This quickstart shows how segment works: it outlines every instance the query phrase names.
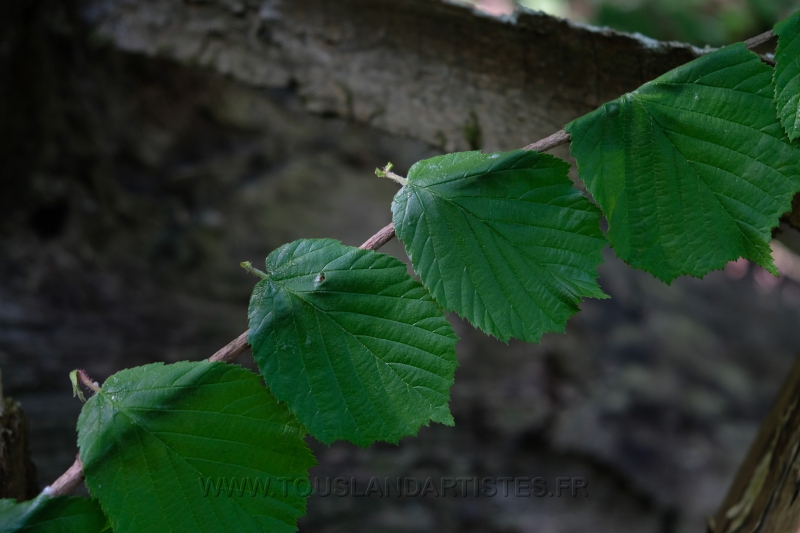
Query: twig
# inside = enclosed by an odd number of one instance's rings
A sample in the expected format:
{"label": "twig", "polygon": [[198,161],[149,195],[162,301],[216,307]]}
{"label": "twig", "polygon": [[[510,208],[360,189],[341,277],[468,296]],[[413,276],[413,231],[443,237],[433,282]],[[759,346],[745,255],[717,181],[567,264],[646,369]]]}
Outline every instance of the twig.
{"label": "twig", "polygon": [[71,465],[67,471],[63,474],[51,485],[45,488],[42,492],[53,497],[69,494],[73,490],[84,480],[84,475],[82,469],[82,463],[79,457],[76,456],[75,462]]}
{"label": "twig", "polygon": [[[768,31],[744,41],[745,44],[748,49],[752,50],[760,46],[773,40],[776,36],[773,30]],[[772,54],[759,54],[763,62],[764,62],[774,67],[776,63]]]}
{"label": "twig", "polygon": [[371,237],[358,248],[362,249],[373,250],[373,251],[378,249],[395,237],[395,231],[393,223],[390,223]]}
{"label": "twig", "polygon": [[571,137],[569,133],[562,129],[555,133],[545,138],[528,145],[523,148],[523,150],[536,151],[542,152],[547,151],[553,148],[566,143],[570,141]]}
{"label": "twig", "polygon": [[246,351],[249,347],[247,340],[249,331],[249,330],[241,334],[235,339],[212,355],[208,360],[213,362],[216,361],[230,362],[231,361]]}
{"label": "twig", "polygon": [[[50,486],[45,488],[45,492],[55,496],[69,493],[84,480],[81,460],[77,457],[75,463]],[[207,360],[212,361],[230,362],[250,348],[247,341],[249,329],[219,350]],[[543,152],[569,142],[572,137],[563,129],[547,137],[526,146],[521,149],[526,150]],[[392,222],[379,231],[360,246],[359,249],[377,250],[395,237],[395,230]],[[748,49],[752,49],[771,40],[775,37],[774,32],[771,30],[744,41]],[[376,169],[376,174],[382,177],[388,177],[403,185],[407,180],[391,172],[391,163],[382,169]],[[243,262],[243,267],[252,272],[255,269],[247,268]],[[259,271],[257,275],[264,274]]]}
{"label": "twig", "polygon": [[773,30],[770,30],[761,34],[748,39],[744,41],[745,44],[748,49],[752,49],[757,47],[773,39],[775,35]]}

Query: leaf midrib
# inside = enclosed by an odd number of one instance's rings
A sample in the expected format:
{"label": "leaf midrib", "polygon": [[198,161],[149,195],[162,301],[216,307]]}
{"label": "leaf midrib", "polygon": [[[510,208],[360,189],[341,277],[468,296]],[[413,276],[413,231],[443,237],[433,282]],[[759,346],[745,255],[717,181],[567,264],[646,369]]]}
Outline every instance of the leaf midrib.
{"label": "leaf midrib", "polygon": [[[746,239],[757,251],[758,247],[738,228],[738,219],[733,216],[719,199],[717,194],[705,180],[690,161],[675,144],[667,132],[672,130],[667,130],[650,112],[645,103],[639,100],[642,107],[651,119],[653,124],[657,124],[663,135],[668,141],[672,147],[675,153],[679,154],[684,161],[692,170],[698,182],[702,184],[713,196],[719,207],[730,219],[738,231],[740,240]],[[709,141],[706,141],[722,148],[728,148]],[[659,230],[659,244],[662,236]],[[689,135],[683,134],[690,138],[694,138]],[[686,270],[682,266],[681,271]],[[750,158],[757,162],[754,158]],[[737,153],[735,150],[730,150]]]}
{"label": "leaf midrib", "polygon": [[[308,299],[284,287],[287,292],[296,296],[296,298],[311,307],[316,317],[317,312],[330,318],[340,329],[344,334],[352,338],[356,341],[372,356],[374,360],[383,364],[403,383],[404,383],[409,391],[413,390],[422,400],[426,401],[413,386],[409,383],[393,369],[380,357],[363,343],[358,336],[349,331],[335,318]],[[388,423],[387,421],[376,407],[368,393],[367,395],[374,412],[380,416],[382,423],[385,428],[392,428],[392,424]],[[385,394],[385,398],[392,404],[396,411],[400,411],[399,410],[389,394]],[[361,376],[356,373],[358,377],[360,386],[364,391],[368,390],[361,379]],[[343,387],[338,382],[339,381],[335,371],[331,372],[336,378],[338,387],[341,392]],[[407,427],[405,428],[410,428],[409,424],[403,417],[399,417]],[[408,325],[399,321],[387,319],[402,325]],[[383,390],[386,392],[386,384],[382,379]],[[344,394],[341,394],[345,404],[348,405]],[[326,348],[326,353],[330,360],[330,354]],[[322,331],[321,325],[318,322],[318,329]],[[400,343],[411,348],[420,349],[418,348]],[[433,355],[438,358],[440,357],[424,350],[422,350]]]}
{"label": "leaf midrib", "polygon": [[[549,268],[525,251],[521,249],[491,225],[483,219],[474,214],[471,210],[449,198],[425,187],[414,186],[413,188],[423,189],[430,194],[453,205],[479,222],[491,231],[495,235],[499,237],[509,245],[513,250],[517,250],[519,254],[528,259],[537,265],[544,271],[569,294],[576,296],[570,287],[566,285],[564,281]],[[561,302],[568,307],[572,307],[572,302],[564,301],[560,296],[549,289],[546,284],[541,283],[541,286],[547,290],[555,299]],[[560,321],[549,312],[548,306],[542,306],[536,301],[536,306],[556,324]],[[510,299],[504,289],[500,289],[509,301]],[[476,288],[476,285],[470,276],[470,283]],[[466,264],[464,258],[460,256],[462,264]],[[549,205],[536,202],[534,203],[540,205]],[[541,226],[534,226],[536,228],[541,228]],[[516,199],[515,201],[525,201]],[[425,205],[420,202],[420,206]],[[474,293],[478,294],[477,289]]]}

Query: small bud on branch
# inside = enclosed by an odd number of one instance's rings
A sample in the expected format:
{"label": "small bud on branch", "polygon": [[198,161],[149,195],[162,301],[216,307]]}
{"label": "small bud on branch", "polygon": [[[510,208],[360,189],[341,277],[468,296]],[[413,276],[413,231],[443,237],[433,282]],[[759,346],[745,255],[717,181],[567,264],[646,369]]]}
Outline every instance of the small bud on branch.
{"label": "small bud on branch", "polygon": [[407,179],[392,172],[393,165],[390,161],[383,169],[375,168],[375,174],[379,177],[392,179],[394,181],[404,186],[408,181]]}

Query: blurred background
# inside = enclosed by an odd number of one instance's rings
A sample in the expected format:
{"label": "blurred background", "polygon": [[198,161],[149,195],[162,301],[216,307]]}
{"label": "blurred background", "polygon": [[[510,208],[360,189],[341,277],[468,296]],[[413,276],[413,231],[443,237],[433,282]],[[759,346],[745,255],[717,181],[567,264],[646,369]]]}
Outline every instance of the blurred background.
{"label": "blurred background", "polygon": [[784,18],[795,11],[799,4],[795,0],[473,0],[466,0],[485,12],[497,15],[512,13],[517,5],[579,22],[600,26],[606,26],[626,32],[637,32],[657,40],[685,42],[700,46],[710,45],[714,47],[745,39],[771,29],[775,22]]}
{"label": "blurred background", "polygon": [[[19,401],[29,417],[33,458],[43,487],[69,467],[77,451],[74,427],[81,405],[72,395],[67,372],[79,366],[101,381],[120,369],[155,361],[201,360],[246,329],[246,307],[255,279],[238,267],[242,260],[258,264],[278,245],[302,237],[332,237],[357,246],[390,220],[389,204],[397,186],[374,176],[373,169],[391,160],[400,174],[416,161],[439,153],[433,146],[391,136],[337,118],[309,115],[293,90],[256,90],[192,66],[122,53],[96,39],[71,1],[29,0],[4,4],[0,11],[0,363],[5,393]],[[775,251],[782,277],[778,279],[742,260],[702,279],[679,279],[670,286],[629,268],[607,251],[599,282],[612,299],[586,301],[563,335],[547,335],[540,345],[497,342],[451,316],[459,337],[459,363],[451,404],[457,427],[431,426],[399,444],[360,449],[341,442],[327,448],[310,441],[320,460],[311,475],[366,479],[372,476],[558,477],[579,476],[588,479],[588,498],[312,498],[300,531],[677,532],[705,530],[705,518],[716,509],[800,347],[799,238],[794,230],[784,229]],[[658,38],[717,45],[759,33],[796,7],[789,0],[527,0],[524,5],[587,23],[605,25]],[[499,15],[514,9],[510,1],[480,0],[479,9]],[[404,257],[395,240],[381,251]],[[249,353],[238,362],[253,367]]]}

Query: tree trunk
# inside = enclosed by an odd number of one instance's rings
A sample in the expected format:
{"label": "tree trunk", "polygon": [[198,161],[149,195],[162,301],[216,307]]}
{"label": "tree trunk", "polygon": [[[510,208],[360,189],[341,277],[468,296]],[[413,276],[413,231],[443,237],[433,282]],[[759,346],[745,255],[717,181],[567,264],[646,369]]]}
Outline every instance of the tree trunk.
{"label": "tree trunk", "polygon": [[775,403],[763,423],[717,515],[709,521],[709,530],[713,533],[796,533],[800,527],[800,502],[797,498],[800,488],[800,464],[798,460],[800,449],[800,355],[781,390]]}
{"label": "tree trunk", "polygon": [[530,10],[503,19],[480,14],[462,5],[434,0],[269,0],[265,2],[233,2],[226,0],[195,2],[175,0],[116,2],[89,0],[86,12],[99,33],[121,49],[200,65],[252,85],[296,88],[309,111],[338,115],[394,133],[426,141],[447,151],[472,149],[505,150],[521,147],[559,130],[565,123],[703,53],[690,45],[662,42],[573,23]]}
{"label": "tree trunk", "polygon": [[[340,116],[392,133],[425,141],[447,152],[480,149],[487,151],[518,149],[559,130],[568,122],[705,53],[687,44],[660,41],[575,23],[538,12],[524,11],[500,18],[480,14],[464,5],[437,0],[267,0],[263,2],[220,0],[173,0],[122,2],[83,0],[86,17],[98,34],[122,50],[169,58],[193,65],[199,65],[254,86],[296,89],[310,112]],[[783,221],[800,229],[800,204]],[[564,146],[552,153],[568,159],[568,149]]]}
{"label": "tree trunk", "polygon": [[2,384],[0,383],[0,437],[0,498],[12,498],[21,501],[33,498],[38,492],[35,467],[31,460],[28,445],[28,424],[27,419],[19,404],[8,398],[2,397]]}

